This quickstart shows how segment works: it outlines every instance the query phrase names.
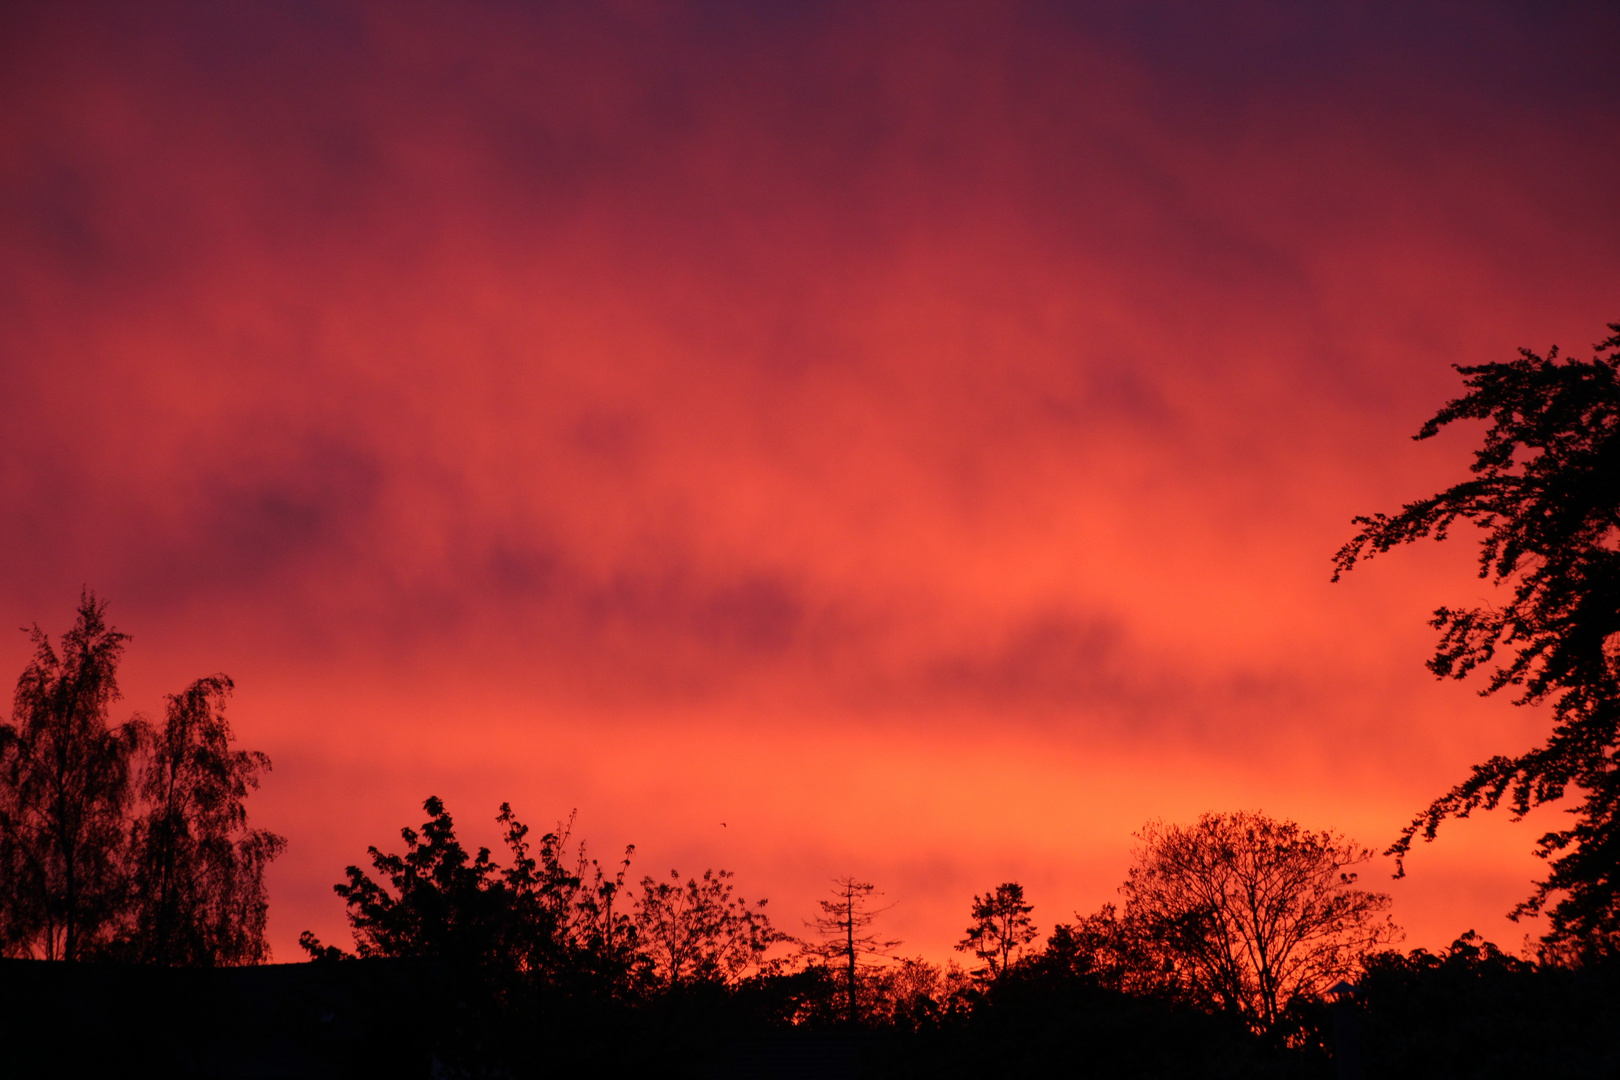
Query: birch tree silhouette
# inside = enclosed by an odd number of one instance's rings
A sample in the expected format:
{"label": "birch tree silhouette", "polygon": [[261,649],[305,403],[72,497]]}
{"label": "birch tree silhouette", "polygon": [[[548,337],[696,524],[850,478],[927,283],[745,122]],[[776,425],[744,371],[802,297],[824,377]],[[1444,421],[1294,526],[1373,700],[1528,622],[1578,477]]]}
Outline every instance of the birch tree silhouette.
{"label": "birch tree silhouette", "polygon": [[199,680],[181,694],[170,696],[163,726],[143,733],[142,742],[149,748],[139,787],[146,811],[135,821],[130,840],[129,873],[134,924],[128,954],[140,962],[192,966],[236,965],[263,962],[269,955],[265,934],[268,906],[263,878],[266,867],[285,848],[285,839],[266,830],[249,828],[244,800],[271,764],[266,754],[237,749],[223,709],[234,685],[224,674]]}
{"label": "birch tree silhouette", "polygon": [[0,725],[0,870],[5,878],[0,893],[0,940],[6,954],[74,961],[109,942],[117,927],[122,901],[121,859],[126,839],[126,820],[131,798],[131,760],[141,734],[138,724],[108,725],[109,706],[120,697],[115,671],[128,638],[105,622],[106,603],[87,591],[81,595],[76,622],[56,647],[36,624],[30,634],[36,653],[17,682],[10,725]]}
{"label": "birch tree silhouette", "polygon": [[223,710],[233,684],[225,675],[213,675],[170,697],[164,725],[155,726],[138,717],[119,725],[108,724],[109,706],[118,699],[117,666],[129,637],[106,623],[106,603],[87,590],[81,596],[74,627],[55,646],[36,625],[31,632],[35,655],[18,680],[10,724],[0,724],[0,955],[71,961],[97,956],[155,964],[205,966],[253,963],[267,959],[265,869],[286,843],[269,831],[248,828],[244,799],[271,764],[264,754],[237,750]]}

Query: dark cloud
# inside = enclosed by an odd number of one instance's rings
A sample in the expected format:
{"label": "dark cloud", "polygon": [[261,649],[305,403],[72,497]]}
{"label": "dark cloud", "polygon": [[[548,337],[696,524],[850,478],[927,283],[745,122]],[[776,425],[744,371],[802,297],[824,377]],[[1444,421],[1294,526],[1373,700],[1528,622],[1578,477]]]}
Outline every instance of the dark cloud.
{"label": "dark cloud", "polygon": [[132,571],[141,592],[170,593],[192,589],[247,594],[285,581],[288,575],[312,569],[316,561],[356,562],[364,558],[382,478],[382,463],[354,447],[317,438],[271,448],[265,459],[204,464],[196,503],[183,507],[168,542],[151,550]]}

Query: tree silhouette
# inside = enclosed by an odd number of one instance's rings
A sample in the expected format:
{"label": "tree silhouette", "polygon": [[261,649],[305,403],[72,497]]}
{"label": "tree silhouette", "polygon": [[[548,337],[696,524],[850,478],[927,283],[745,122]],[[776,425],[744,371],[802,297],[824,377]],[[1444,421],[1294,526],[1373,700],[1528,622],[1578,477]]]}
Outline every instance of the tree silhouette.
{"label": "tree silhouette", "polygon": [[[460,956],[485,964],[507,956],[506,942],[511,906],[500,893],[498,872],[486,847],[471,858],[455,836],[453,821],[438,798],[432,796],[423,803],[429,818],[418,831],[407,827],[400,831],[406,846],[404,854],[384,853],[374,846],[367,848],[374,870],[387,877],[391,890],[354,865],[346,868],[347,882],[333,886],[345,902],[359,957]],[[307,950],[318,945],[311,936],[301,939]]]}
{"label": "tree silhouette", "polygon": [[1141,921],[1123,917],[1115,904],[1108,903],[1091,915],[1078,918],[1076,923],[1055,925],[1038,960],[1042,966],[1088,980],[1103,989],[1135,995],[1162,997],[1189,1002],[1191,998],[1175,976],[1175,963],[1165,957],[1163,948],[1150,937]]}
{"label": "tree silhouette", "polygon": [[834,879],[833,898],[817,901],[822,913],[806,924],[823,940],[804,944],[806,954],[843,968],[844,1020],[853,1027],[860,1020],[859,989],[861,967],[868,966],[867,958],[884,955],[899,945],[899,941],[880,940],[871,929],[876,917],[888,908],[872,908],[870,904],[876,891],[875,886],[848,876]]}
{"label": "tree silhouette", "polygon": [[651,965],[653,976],[664,986],[695,982],[716,982],[733,985],[750,970],[760,967],[772,945],[792,939],[772,927],[763,899],[750,906],[742,897],[733,897],[732,872],[708,870],[699,878],[689,879],[683,884],[678,873],[672,870],[669,881],[659,882],[650,877],[643,878],[634,916],[640,950]]}
{"label": "tree silhouette", "polygon": [[59,652],[37,625],[30,631],[36,654],[19,679],[14,696],[12,724],[0,725],[0,900],[0,945],[7,954],[74,960],[105,944],[114,932],[121,909],[121,868],[127,812],[131,797],[130,764],[140,733],[135,725],[108,726],[108,706],[119,697],[115,670],[128,637],[105,623],[106,604],[87,591],[81,595],[75,626],[62,637]]}
{"label": "tree silhouette", "polygon": [[32,629],[35,657],[18,679],[11,724],[0,724],[0,955],[70,960],[99,956],[167,965],[247,964],[267,959],[264,869],[286,843],[271,832],[248,829],[243,801],[270,762],[263,754],[236,750],[222,709],[233,684],[225,675],[214,675],[169,698],[167,717],[160,729],[139,718],[109,727],[108,708],[119,697],[116,669],[128,637],[106,624],[106,604],[87,590],[81,596],[75,624],[56,648],[37,626]]}
{"label": "tree silhouette", "polygon": [[[401,829],[406,851],[398,855],[368,847],[373,869],[387,880],[384,885],[357,866],[347,867],[347,881],[333,888],[345,900],[357,953],[363,957],[433,957],[461,968],[482,972],[499,991],[581,977],[622,978],[633,956],[634,934],[629,914],[613,910],[631,850],[616,875],[608,875],[578,847],[576,860],[567,861],[572,818],[541,838],[538,850],[531,848],[527,829],[505,803],[499,816],[512,862],[502,870],[485,847],[470,855],[455,836],[454,822],[437,796],[422,804],[430,819],[418,829]],[[299,943],[315,959],[330,959],[339,955],[306,930]]]}
{"label": "tree silhouette", "polygon": [[1033,907],[1025,902],[1023,886],[1015,881],[1002,884],[983,896],[974,895],[971,911],[973,923],[967,928],[965,936],[955,947],[957,951],[966,952],[970,951],[986,964],[990,981],[999,981],[1017,960],[1025,948],[1038,934],[1030,917]]}
{"label": "tree silhouette", "polygon": [[970,976],[953,962],[944,967],[933,964],[921,957],[899,958],[895,964],[869,971],[864,980],[868,1001],[868,1021],[877,1021],[902,1030],[916,1031],[938,1026],[949,1016],[966,1015],[969,999],[965,993],[970,985]]}
{"label": "tree silhouette", "polygon": [[1353,978],[1363,956],[1399,936],[1386,914],[1390,897],[1354,888],[1354,867],[1373,856],[1329,831],[1312,833],[1289,821],[1277,821],[1259,813],[1204,814],[1191,827],[1151,822],[1137,835],[1142,841],[1122,892],[1126,901],[1118,955],[1130,958],[1149,979],[1169,980],[1177,990],[1204,1007],[1240,1014],[1257,1032],[1273,1029],[1291,999],[1316,997],[1338,981]]}
{"label": "tree silhouette", "polygon": [[217,675],[199,680],[182,693],[169,696],[166,720],[160,729],[144,732],[142,741],[151,747],[139,789],[147,809],[132,829],[129,864],[135,926],[129,952],[140,961],[171,965],[208,966],[256,963],[269,958],[264,933],[268,907],[263,880],[265,868],[285,847],[285,839],[270,832],[248,828],[244,800],[271,764],[263,753],[232,749],[233,737],[223,709],[234,684],[227,676]]}
{"label": "tree silhouette", "polygon": [[617,869],[609,875],[596,861],[588,858],[582,841],[569,853],[575,814],[541,837],[539,849],[531,853],[528,828],[517,820],[508,803],[502,803],[497,820],[505,829],[505,840],[513,861],[501,874],[501,883],[513,900],[518,916],[519,937],[514,944],[520,951],[523,969],[533,979],[548,980],[560,977],[583,977],[613,986],[625,981],[636,959],[634,920],[629,913],[615,910],[635,848],[627,844]]}
{"label": "tree silhouette", "polygon": [[1559,358],[1555,347],[1545,358],[1523,349],[1517,361],[1457,368],[1469,392],[1444,406],[1414,437],[1425,440],[1458,420],[1485,420],[1489,424],[1470,470],[1474,477],[1405,507],[1395,516],[1357,517],[1361,531],[1337,552],[1335,580],[1359,561],[1427,536],[1442,540],[1459,519],[1482,529],[1479,576],[1511,590],[1502,607],[1438,608],[1432,622],[1441,638],[1429,666],[1438,676],[1462,679],[1481,666],[1493,667],[1483,694],[1514,687],[1519,704],[1551,703],[1554,729],[1544,744],[1516,756],[1494,755],[1416,817],[1390,849],[1400,870],[1416,834],[1432,841],[1440,821],[1507,802],[1516,820],[1536,805],[1561,799],[1571,786],[1585,792],[1571,827],[1546,833],[1537,841],[1537,853],[1550,861],[1550,873],[1512,914],[1535,914],[1557,893],[1546,940],[1552,947],[1605,952],[1620,948],[1620,775],[1616,765],[1620,739],[1620,384],[1620,324],[1609,325],[1615,335],[1597,345],[1590,363]]}

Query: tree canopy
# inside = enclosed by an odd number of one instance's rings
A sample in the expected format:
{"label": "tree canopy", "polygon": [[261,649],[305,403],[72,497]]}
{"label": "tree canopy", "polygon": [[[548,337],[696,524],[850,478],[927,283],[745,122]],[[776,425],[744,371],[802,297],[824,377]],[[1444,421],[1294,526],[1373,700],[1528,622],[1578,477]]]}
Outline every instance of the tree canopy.
{"label": "tree canopy", "polygon": [[[539,985],[596,974],[610,976],[631,963],[634,927],[628,913],[614,910],[614,901],[623,887],[623,872],[609,874],[586,856],[583,844],[571,851],[569,821],[541,837],[537,851],[530,843],[529,830],[504,803],[498,818],[511,861],[499,867],[486,847],[470,854],[456,837],[454,822],[440,798],[430,796],[422,805],[429,818],[419,829],[402,828],[405,851],[396,855],[370,846],[368,853],[381,882],[357,866],[347,867],[347,880],[333,887],[346,903],[357,954],[362,957],[429,957],[472,968],[510,987]],[[300,943],[316,959],[342,955],[305,931]]]}
{"label": "tree canopy", "polygon": [[1151,822],[1138,834],[1141,843],[1121,892],[1126,901],[1122,917],[1109,907],[1068,933],[1090,953],[1092,969],[1106,982],[1126,991],[1165,995],[1211,1010],[1241,1016],[1256,1032],[1273,1030],[1293,1001],[1317,998],[1337,981],[1354,978],[1364,957],[1399,936],[1386,914],[1391,898],[1357,888],[1355,867],[1373,855],[1329,831],[1316,832],[1257,813],[1204,814],[1191,826]]}
{"label": "tree canopy", "polygon": [[1620,723],[1620,324],[1609,324],[1613,335],[1596,346],[1592,361],[1562,359],[1555,347],[1544,357],[1522,348],[1518,360],[1458,368],[1468,392],[1445,405],[1414,437],[1427,440],[1457,421],[1478,420],[1488,424],[1466,481],[1404,506],[1398,514],[1356,517],[1360,531],[1337,552],[1335,579],[1361,561],[1428,536],[1442,541],[1459,520],[1480,529],[1479,575],[1505,590],[1501,606],[1439,607],[1431,623],[1441,634],[1429,666],[1437,676],[1462,679],[1481,668],[1489,670],[1484,695],[1512,687],[1518,704],[1550,704],[1553,731],[1543,744],[1515,755],[1494,755],[1414,818],[1389,852],[1404,859],[1416,835],[1432,841],[1442,820],[1506,803],[1517,820],[1537,805],[1562,799],[1573,788],[1582,793],[1573,825],[1543,834],[1536,847],[1551,869],[1513,915],[1536,914],[1552,901],[1546,942],[1554,949],[1611,952],[1620,940],[1620,834],[1617,830],[1620,790],[1615,754]]}
{"label": "tree canopy", "polygon": [[1030,916],[1034,907],[1025,902],[1023,886],[1015,881],[999,885],[983,896],[975,895],[971,907],[972,922],[966,930],[964,938],[955,947],[957,951],[971,952],[985,963],[989,981],[998,981],[1017,962],[1024,950],[1037,937],[1037,931]]}
{"label": "tree canopy", "polygon": [[762,899],[752,904],[733,894],[732,872],[709,870],[682,883],[680,874],[672,870],[667,882],[644,877],[635,904],[635,920],[639,946],[650,964],[652,976],[664,986],[705,981],[734,985],[750,970],[760,970],[772,945],[792,940],[772,926]]}

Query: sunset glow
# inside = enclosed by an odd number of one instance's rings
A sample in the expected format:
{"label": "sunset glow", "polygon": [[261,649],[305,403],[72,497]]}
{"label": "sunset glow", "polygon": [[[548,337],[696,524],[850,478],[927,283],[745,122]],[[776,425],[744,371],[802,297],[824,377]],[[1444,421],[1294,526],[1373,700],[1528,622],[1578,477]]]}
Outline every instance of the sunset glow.
{"label": "sunset glow", "polygon": [[[791,932],[838,874],[876,882],[905,953],[948,958],[975,892],[1020,880],[1044,929],[1113,900],[1143,822],[1257,808],[1385,848],[1414,813],[1487,755],[1528,749],[1548,718],[1429,675],[1432,608],[1484,597],[1470,534],[1388,555],[1331,585],[1331,560],[1356,514],[1388,509],[1461,478],[1476,430],[1408,438],[1461,384],[1449,365],[1510,359],[1520,345],[1583,354],[1620,309],[1620,92],[1611,52],[1619,19],[1603,7],[1242,7],[1217,20],[1201,5],[646,4],[17,6],[0,18],[0,609],[12,625],[63,631],[86,584],[132,637],[116,720],[215,670],[235,679],[235,732],[275,762],[250,811],[290,843],[269,874],[275,958],[296,961],[299,930],[346,940],[335,880],[441,795],[470,840],[493,845],[500,802],[540,827],[579,809],[577,831],[604,860],[635,843],[634,875],[724,867]],[[1408,946],[1439,947],[1472,928],[1514,951],[1537,926],[1503,918],[1542,870],[1531,845],[1559,816],[1545,808],[1515,826],[1502,813],[1447,825],[1394,882],[1380,859],[1362,881],[1392,893]],[[29,642],[0,635],[0,672],[21,671]]]}

